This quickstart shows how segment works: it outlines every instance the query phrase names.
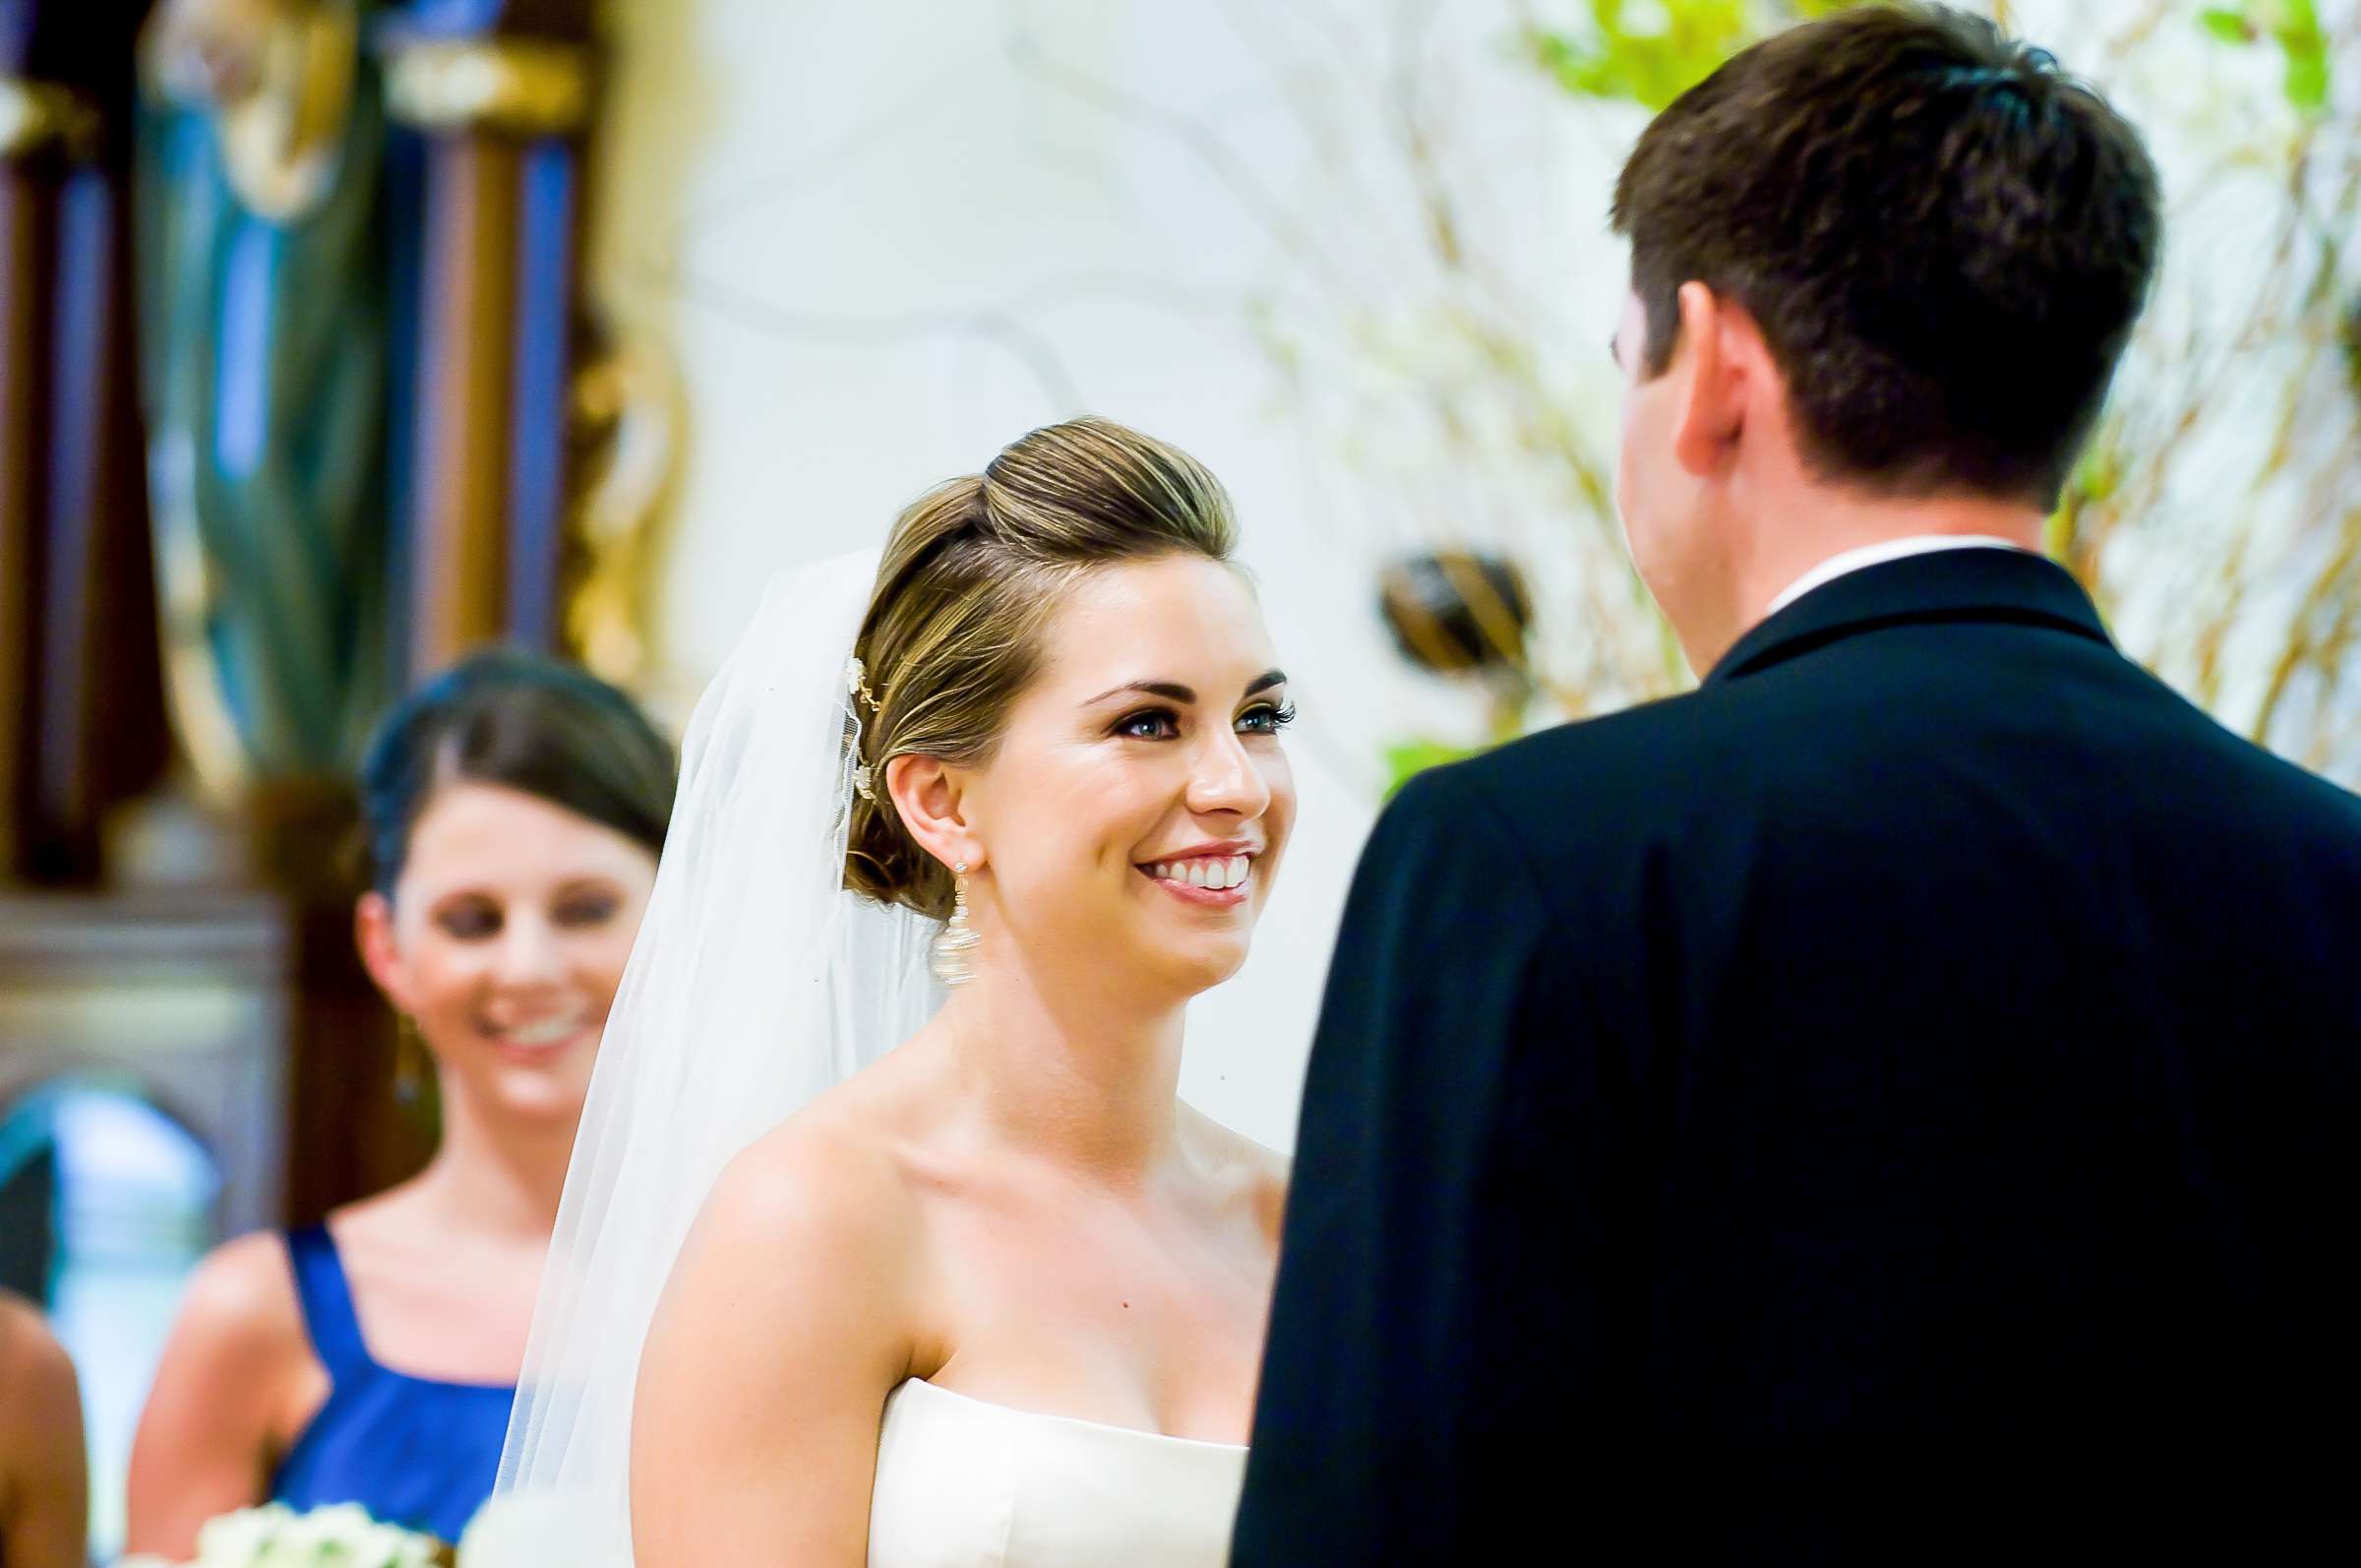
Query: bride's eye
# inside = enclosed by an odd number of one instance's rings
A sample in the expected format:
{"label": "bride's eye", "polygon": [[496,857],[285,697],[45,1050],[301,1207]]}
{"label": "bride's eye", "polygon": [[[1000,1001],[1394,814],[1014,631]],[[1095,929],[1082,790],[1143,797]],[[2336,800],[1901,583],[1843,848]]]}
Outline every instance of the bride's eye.
{"label": "bride's eye", "polygon": [[1247,711],[1238,719],[1238,728],[1242,733],[1266,735],[1275,735],[1296,721],[1297,713],[1293,703],[1285,705],[1263,704]]}
{"label": "bride's eye", "polygon": [[1142,740],[1167,740],[1177,738],[1180,732],[1179,717],[1171,709],[1158,708],[1138,711],[1118,721],[1112,733],[1120,738]]}

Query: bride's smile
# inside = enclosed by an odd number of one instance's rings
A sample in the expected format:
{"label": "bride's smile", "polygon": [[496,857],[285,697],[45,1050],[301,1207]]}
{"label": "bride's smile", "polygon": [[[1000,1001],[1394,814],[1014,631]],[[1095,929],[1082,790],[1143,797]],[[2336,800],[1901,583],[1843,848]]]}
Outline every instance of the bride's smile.
{"label": "bride's smile", "polygon": [[1259,845],[1237,842],[1204,845],[1137,867],[1140,872],[1167,892],[1194,906],[1233,910],[1245,904],[1249,896],[1246,887],[1255,861],[1262,851]]}

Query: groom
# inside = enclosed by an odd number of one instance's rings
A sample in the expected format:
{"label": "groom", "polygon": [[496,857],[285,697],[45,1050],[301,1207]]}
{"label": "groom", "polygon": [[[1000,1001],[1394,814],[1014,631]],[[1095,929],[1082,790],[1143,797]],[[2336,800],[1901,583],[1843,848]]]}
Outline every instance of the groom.
{"label": "groom", "polygon": [[1741,54],[1655,120],[1619,177],[1613,217],[1632,244],[1631,294],[1614,346],[1628,385],[1618,493],[1634,559],[1704,683],[1694,694],[1547,733],[1412,783],[1375,830],[1352,896],[1312,1059],[1236,1560],[1240,1564],[1857,1561],[2120,1559],[2144,1538],[2186,1545],[2226,1521],[2249,1548],[2328,1516],[2355,1414],[2361,1176],[2361,802],[2229,735],[2117,653],[2085,592],[2036,549],[2148,291],[2159,245],[2157,179],[2135,132],[2101,100],[1985,23],[1931,9],[1874,7],[1797,29]]}

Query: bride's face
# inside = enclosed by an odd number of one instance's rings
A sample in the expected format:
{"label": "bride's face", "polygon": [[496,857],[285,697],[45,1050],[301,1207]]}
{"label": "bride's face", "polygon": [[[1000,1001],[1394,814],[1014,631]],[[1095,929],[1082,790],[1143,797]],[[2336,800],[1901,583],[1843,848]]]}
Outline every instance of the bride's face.
{"label": "bride's face", "polygon": [[1014,703],[993,759],[966,781],[962,810],[986,863],[970,894],[989,943],[1045,955],[1066,954],[1148,995],[1184,997],[1230,977],[1244,959],[1250,932],[1271,888],[1296,814],[1295,784],[1279,736],[1293,712],[1258,606],[1237,570],[1190,555],[1094,572],[1071,589],[1048,631],[1044,670]]}

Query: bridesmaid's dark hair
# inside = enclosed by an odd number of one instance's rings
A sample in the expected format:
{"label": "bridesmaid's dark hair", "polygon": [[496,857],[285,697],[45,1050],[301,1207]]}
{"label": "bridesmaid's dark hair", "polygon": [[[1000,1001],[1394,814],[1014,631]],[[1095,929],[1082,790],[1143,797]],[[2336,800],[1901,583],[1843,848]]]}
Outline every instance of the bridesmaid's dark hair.
{"label": "bridesmaid's dark hair", "polygon": [[389,898],[406,860],[411,833],[436,792],[448,783],[478,782],[518,790],[631,837],[660,855],[675,791],[676,765],[673,751],[629,696],[575,665],[517,650],[493,649],[471,655],[421,686],[383,718],[366,748],[359,778],[369,885]]}

